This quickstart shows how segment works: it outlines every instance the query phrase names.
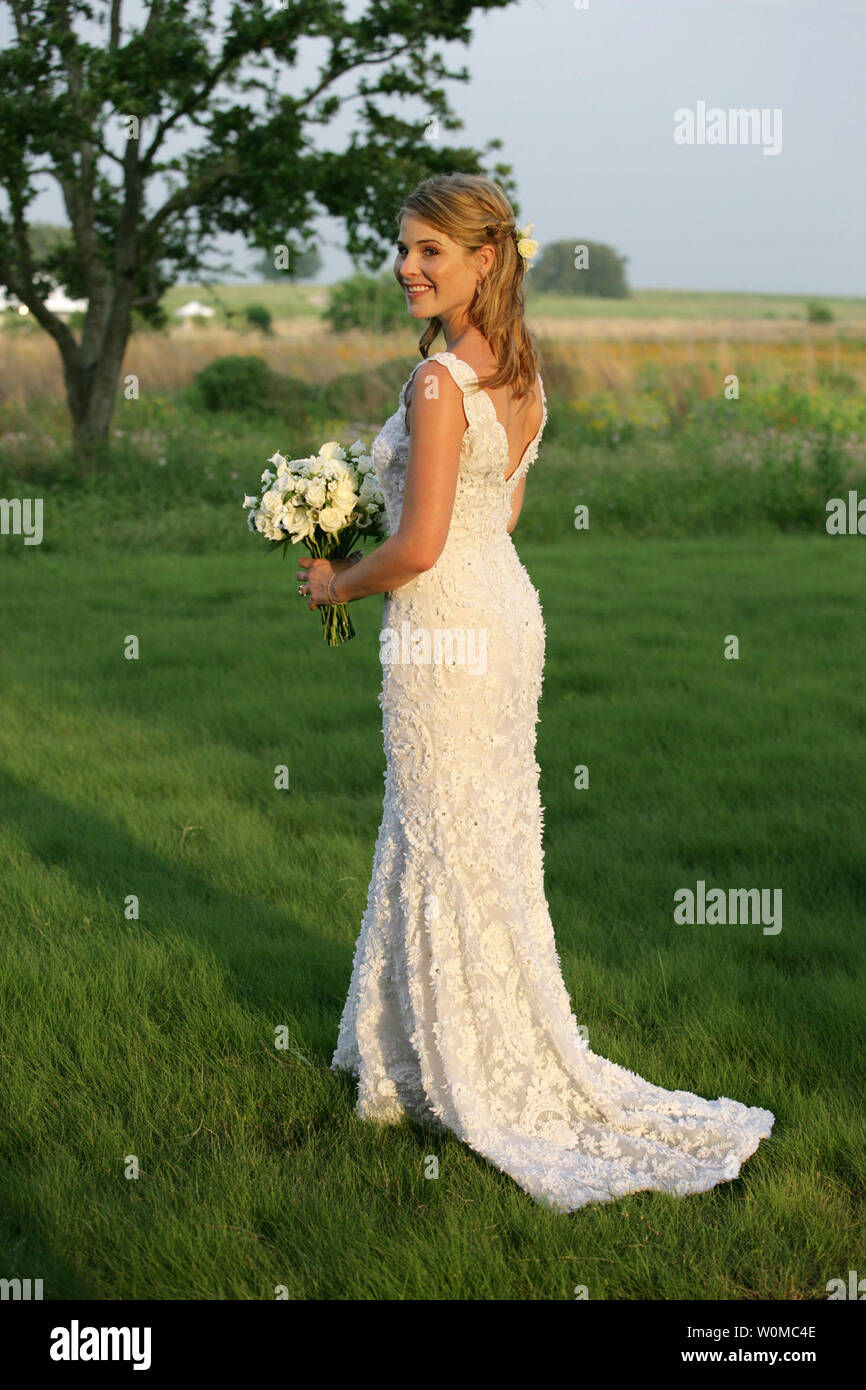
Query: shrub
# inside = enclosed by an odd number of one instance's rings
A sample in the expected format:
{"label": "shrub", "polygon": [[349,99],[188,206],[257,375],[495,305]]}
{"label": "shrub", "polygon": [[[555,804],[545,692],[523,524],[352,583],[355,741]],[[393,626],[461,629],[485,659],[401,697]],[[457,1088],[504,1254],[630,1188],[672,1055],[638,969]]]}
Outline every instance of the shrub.
{"label": "shrub", "polygon": [[817,300],[809,300],[806,306],[808,322],[817,324],[833,322],[834,317],[832,310],[824,303]]}
{"label": "shrub", "polygon": [[267,405],[271,389],[271,371],[261,358],[254,356],[228,355],[214,360],[199,372],[194,382],[193,394],[198,396],[208,410],[260,411]]}
{"label": "shrub", "polygon": [[264,334],[270,334],[272,330],[272,315],[265,305],[258,303],[247,305],[245,312],[246,321],[249,326],[260,329]]}
{"label": "shrub", "polygon": [[575,443],[602,444],[610,448],[632,441],[639,430],[664,429],[667,423],[664,411],[656,400],[646,397],[637,397],[629,402],[620,401],[612,392],[598,392],[587,398],[577,398],[569,402],[569,419],[567,436]]}
{"label": "shrub", "polygon": [[405,324],[408,317],[405,297],[392,273],[386,272],[376,277],[357,274],[333,287],[330,303],[323,315],[333,331],[344,331],[357,328],[372,332],[387,332]]}

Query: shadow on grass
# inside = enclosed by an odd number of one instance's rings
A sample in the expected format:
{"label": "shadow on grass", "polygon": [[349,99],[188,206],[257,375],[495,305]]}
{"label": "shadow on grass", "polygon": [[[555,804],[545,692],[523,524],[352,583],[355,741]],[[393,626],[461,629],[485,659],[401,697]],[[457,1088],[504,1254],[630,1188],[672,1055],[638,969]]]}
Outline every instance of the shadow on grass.
{"label": "shadow on grass", "polygon": [[144,846],[115,821],[95,810],[83,810],[0,769],[0,794],[6,821],[26,844],[31,859],[49,870],[59,870],[89,895],[97,891],[101,902],[116,902],[118,925],[124,925],[124,900],[133,890],[146,907],[145,930],[154,938],[168,940],[172,937],[205,947],[227,965],[245,1006],[268,1011],[269,1028],[276,1000],[282,1014],[292,1015],[306,1037],[321,1034],[323,1016],[327,1016],[336,1042],[337,1023],[350,976],[352,947],[320,935],[289,909],[226,892],[189,865],[180,865]]}

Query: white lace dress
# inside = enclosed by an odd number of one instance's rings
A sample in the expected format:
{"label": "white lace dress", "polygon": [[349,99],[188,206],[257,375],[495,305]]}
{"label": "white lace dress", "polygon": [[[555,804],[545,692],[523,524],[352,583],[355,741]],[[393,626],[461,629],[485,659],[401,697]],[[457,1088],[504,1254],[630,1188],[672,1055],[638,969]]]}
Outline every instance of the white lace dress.
{"label": "white lace dress", "polygon": [[[668,1091],[593,1053],[580,1035],[563,980],[544,888],[541,806],[535,745],[546,636],[539,599],[507,531],[513,488],[535,458],[547,415],[545,398],[542,427],[509,480],[508,437],[471,367],[450,352],[439,352],[425,360],[442,362],[463,391],[466,418],[453,516],[446,544],[436,564],[384,598],[382,711],[386,759],[384,807],[367,899],[332,1067],[358,1078],[358,1113],[365,1119],[392,1123],[404,1116],[452,1132],[539,1201],[565,1212],[646,1188],[690,1195],[733,1178],[773,1126],[773,1113],[723,1097],[711,1102],[683,1090]],[[408,450],[404,403],[407,384],[372,448],[392,534],[399,523]]]}

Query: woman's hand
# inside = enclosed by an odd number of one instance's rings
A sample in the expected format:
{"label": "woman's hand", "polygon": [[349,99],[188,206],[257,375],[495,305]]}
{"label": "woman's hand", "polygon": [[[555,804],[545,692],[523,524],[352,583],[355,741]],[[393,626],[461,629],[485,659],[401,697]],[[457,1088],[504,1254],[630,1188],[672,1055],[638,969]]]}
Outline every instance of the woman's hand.
{"label": "woman's hand", "polygon": [[299,568],[296,574],[299,583],[299,593],[307,599],[307,606],[312,612],[321,606],[327,606],[336,601],[328,598],[328,587],[332,576],[350,567],[362,558],[362,552],[358,551],[348,557],[330,560],[306,556],[297,561]]}

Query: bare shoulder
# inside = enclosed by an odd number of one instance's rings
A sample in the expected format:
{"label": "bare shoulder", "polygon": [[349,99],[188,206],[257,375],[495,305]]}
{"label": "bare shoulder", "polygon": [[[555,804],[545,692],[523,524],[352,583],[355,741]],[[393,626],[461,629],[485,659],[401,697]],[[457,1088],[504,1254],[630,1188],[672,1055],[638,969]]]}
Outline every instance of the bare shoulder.
{"label": "bare shoulder", "polygon": [[424,423],[425,431],[436,427],[446,433],[455,431],[462,433],[467,424],[463,409],[462,392],[446,366],[439,361],[433,360],[420,363],[412,376],[405,394],[407,429],[410,423],[409,416],[410,405],[413,419]]}

